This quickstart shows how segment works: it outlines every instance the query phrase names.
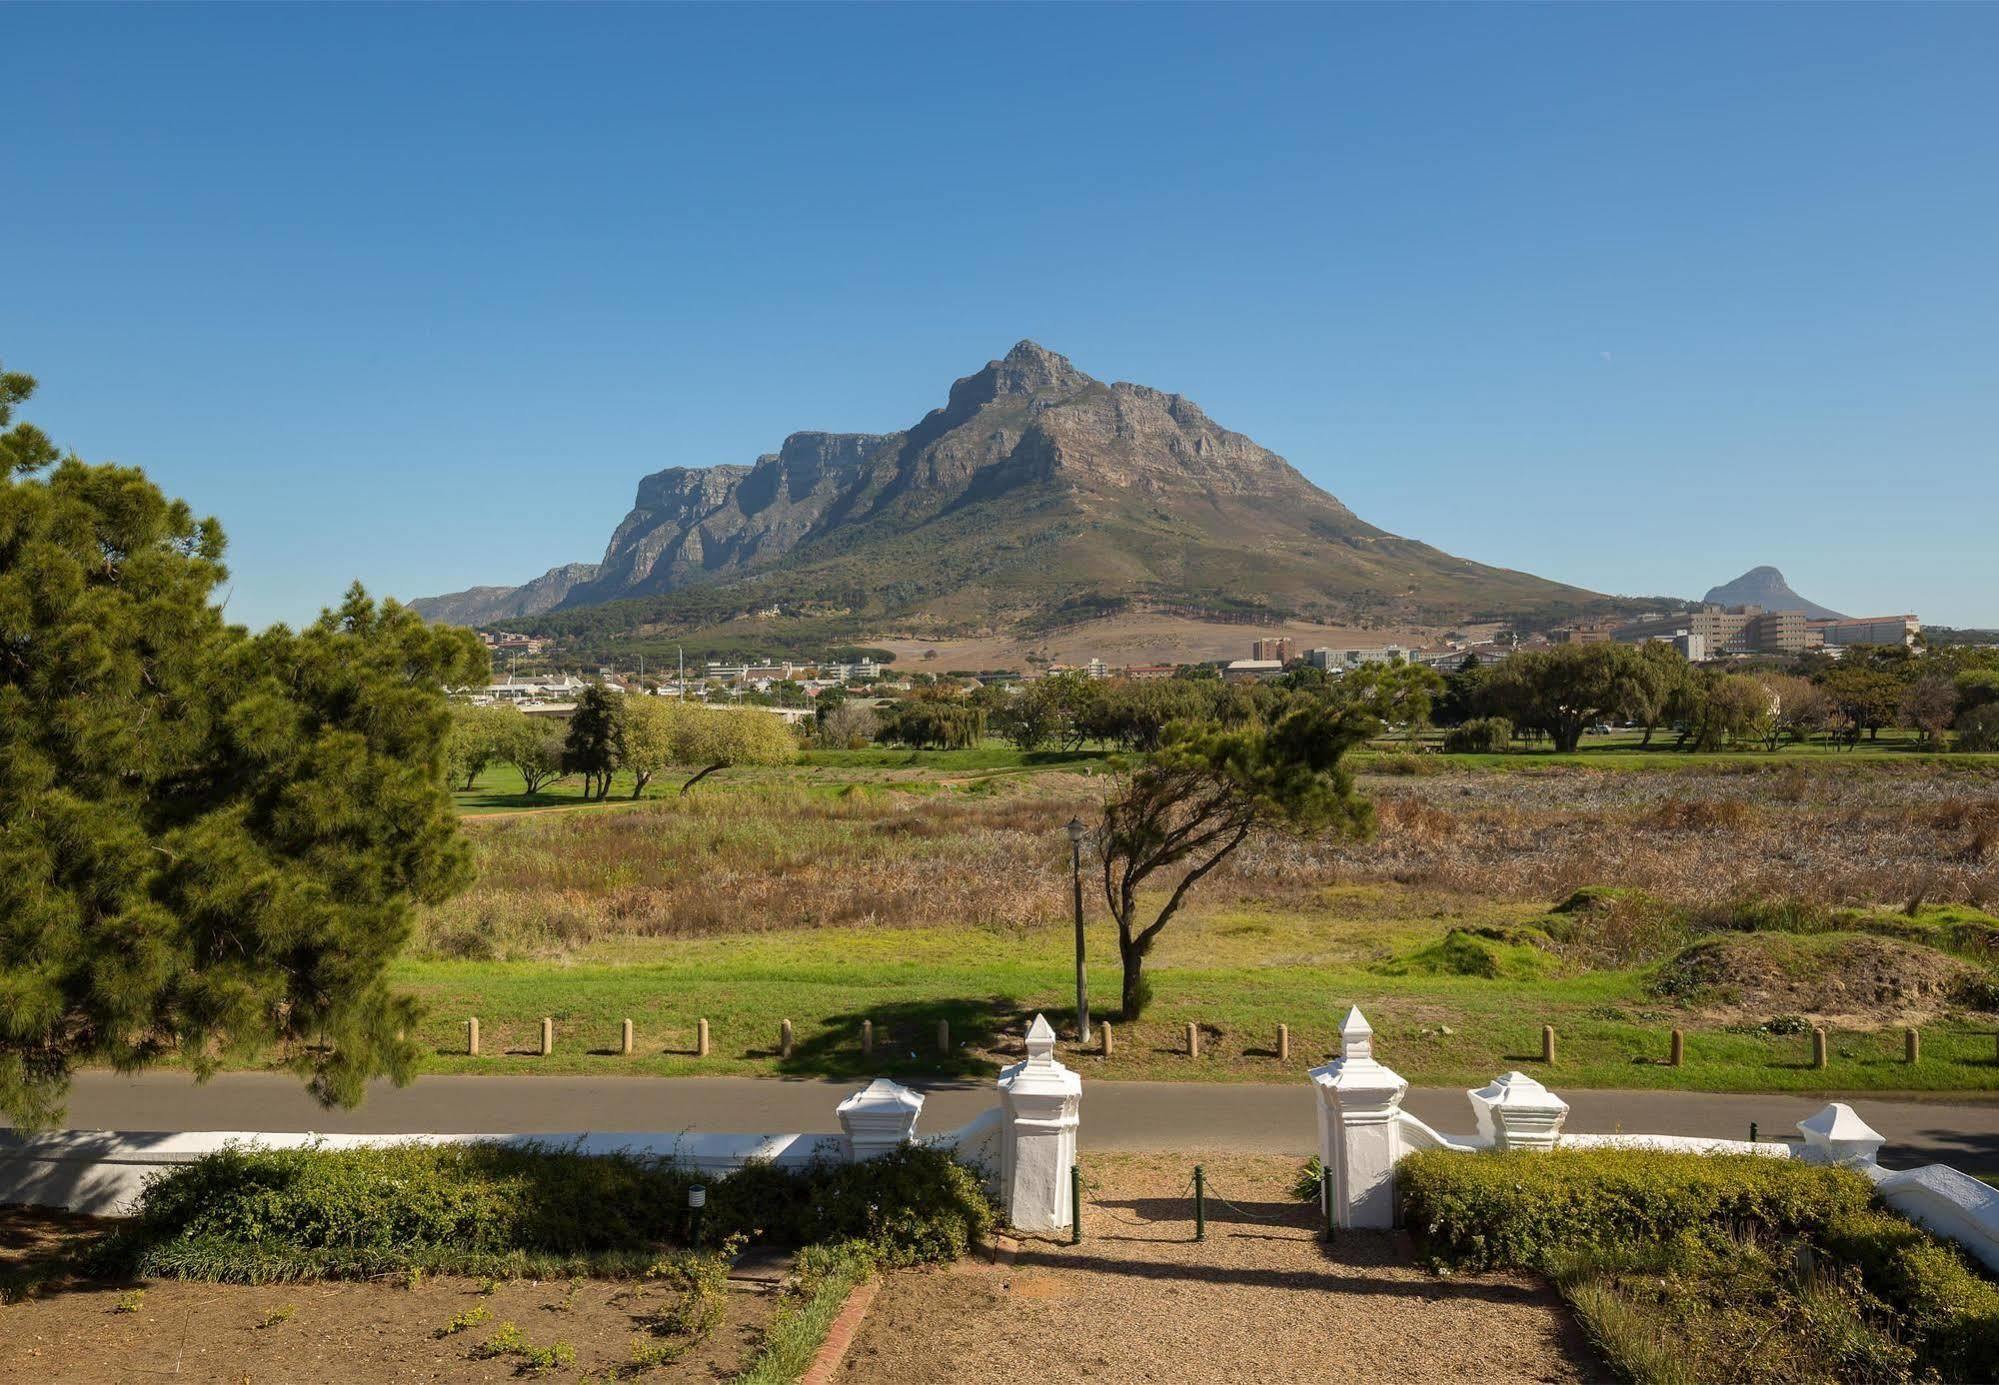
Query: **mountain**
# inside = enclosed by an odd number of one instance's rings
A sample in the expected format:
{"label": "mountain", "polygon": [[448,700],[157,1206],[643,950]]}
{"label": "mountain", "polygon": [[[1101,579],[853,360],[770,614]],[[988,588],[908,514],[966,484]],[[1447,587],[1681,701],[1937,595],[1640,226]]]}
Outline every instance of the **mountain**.
{"label": "mountain", "polygon": [[1846,616],[1804,598],[1791,589],[1780,571],[1776,567],[1764,565],[1753,568],[1732,581],[1710,589],[1703,599],[1705,603],[1728,606],[1755,605],[1770,611],[1802,611],[1810,618],[1844,620]]}
{"label": "mountain", "polygon": [[1274,453],[1216,424],[1187,398],[1131,383],[1101,383],[1033,341],[953,384],[946,403],[906,430],[885,434],[796,433],[752,464],[670,468],[645,477],[599,563],[562,566],[519,588],[487,587],[413,602],[428,618],[468,623],[528,620],[542,633],[688,633],[755,619],[812,622],[818,632],[859,634],[886,627],[965,633],[1047,625],[1138,606],[1233,618],[1436,621],[1555,616],[1612,604],[1594,593],[1452,556],[1368,524]]}

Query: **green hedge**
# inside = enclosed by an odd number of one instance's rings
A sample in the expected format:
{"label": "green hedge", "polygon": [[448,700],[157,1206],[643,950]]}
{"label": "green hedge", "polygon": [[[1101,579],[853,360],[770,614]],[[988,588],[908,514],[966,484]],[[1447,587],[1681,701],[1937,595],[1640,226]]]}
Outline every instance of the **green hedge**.
{"label": "green hedge", "polygon": [[1858,1266],[1869,1289],[1899,1310],[1927,1365],[1948,1380],[1999,1380],[1999,1287],[1973,1270],[1956,1249],[1892,1213],[1877,1210],[1848,1214],[1833,1220],[1825,1229],[1821,1242],[1830,1254]]}
{"label": "green hedge", "polygon": [[1397,1166],[1405,1219],[1427,1262],[1436,1268],[1473,1270],[1517,1266],[1546,1270],[1559,1258],[1641,1242],[1662,1242],[1692,1229],[1758,1226],[1783,1234],[1814,1231],[1841,1215],[1865,1211],[1873,1195],[1867,1179],[1850,1171],[1750,1155],[1709,1156],[1640,1150],[1610,1150],[1488,1153],[1472,1156],[1440,1150],[1413,1154]]}
{"label": "green hedge", "polygon": [[356,1150],[230,1148],[163,1173],[147,1186],[135,1222],[103,1253],[143,1273],[264,1278],[386,1273],[400,1267],[492,1266],[527,1257],[634,1261],[686,1239],[688,1186],[699,1181],[709,1187],[702,1236],[710,1245],[733,1235],[799,1245],[836,1241],[863,1241],[892,1263],[948,1259],[964,1252],[992,1224],[992,1209],[975,1175],[943,1153],[912,1146],[860,1164],[824,1162],[796,1172],[754,1165],[721,1179],[699,1177],[667,1161],[626,1155],[586,1155],[559,1146],[405,1145]]}
{"label": "green hedge", "polygon": [[1862,1305],[1880,1342],[1907,1344],[1921,1370],[1948,1380],[1999,1380],[1999,1287],[1971,1267],[1955,1248],[1874,1203],[1872,1185],[1856,1172],[1775,1158],[1701,1155],[1635,1150],[1480,1153],[1429,1151],[1411,1155],[1397,1166],[1404,1216],[1425,1260],[1440,1271],[1526,1268],[1556,1275],[1568,1288],[1578,1266],[1694,1265],[1704,1260],[1697,1246],[1729,1247],[1796,1245],[1807,1263],[1815,1256],[1858,1276]]}

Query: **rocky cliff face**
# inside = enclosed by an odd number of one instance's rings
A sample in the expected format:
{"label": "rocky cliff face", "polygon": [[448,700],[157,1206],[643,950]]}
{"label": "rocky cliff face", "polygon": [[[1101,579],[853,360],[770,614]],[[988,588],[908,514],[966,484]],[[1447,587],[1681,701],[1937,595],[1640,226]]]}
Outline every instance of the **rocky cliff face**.
{"label": "rocky cliff face", "polygon": [[[952,619],[1000,623],[1055,602],[1108,594],[1236,605],[1274,594],[1289,609],[1407,605],[1426,574],[1457,584],[1469,571],[1536,585],[1539,580],[1465,563],[1367,525],[1274,453],[1215,423],[1190,400],[1141,385],[1099,382],[1053,351],[1023,340],[1004,357],[953,383],[945,404],[905,431],[886,434],[797,433],[750,466],[676,467],[646,476],[599,564],[559,568],[519,589],[485,588],[413,603],[426,615],[448,620],[488,620],[755,581],[755,599],[838,592],[842,610],[948,612]],[[1546,593],[1586,594],[1540,582]]]}

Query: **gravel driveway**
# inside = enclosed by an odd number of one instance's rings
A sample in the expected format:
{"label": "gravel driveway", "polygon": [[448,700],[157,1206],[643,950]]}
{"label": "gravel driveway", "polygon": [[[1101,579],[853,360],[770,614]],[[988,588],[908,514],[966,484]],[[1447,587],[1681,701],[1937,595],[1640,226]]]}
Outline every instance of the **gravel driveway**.
{"label": "gravel driveway", "polygon": [[1187,1184],[1196,1156],[1102,1155],[1089,1159],[1083,1244],[1025,1243],[1010,1266],[981,1260],[891,1275],[844,1364],[843,1379],[875,1385],[1078,1378],[1108,1382],[1313,1382],[1377,1378],[1417,1381],[1573,1381],[1607,1376],[1552,1289],[1524,1275],[1436,1277],[1415,1268],[1406,1236],[1351,1233],[1330,1249],[1316,1238],[1315,1209],[1288,1197],[1298,1160],[1217,1155],[1202,1159],[1211,1193],[1206,1242],[1195,1243]]}

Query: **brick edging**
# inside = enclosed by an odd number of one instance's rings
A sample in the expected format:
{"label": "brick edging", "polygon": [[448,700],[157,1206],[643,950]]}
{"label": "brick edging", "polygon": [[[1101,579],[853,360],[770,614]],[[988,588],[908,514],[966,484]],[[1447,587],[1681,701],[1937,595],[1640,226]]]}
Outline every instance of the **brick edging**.
{"label": "brick edging", "polygon": [[816,1352],[810,1365],[799,1379],[799,1385],[831,1385],[847,1352],[859,1330],[880,1287],[881,1280],[878,1272],[851,1292]]}

